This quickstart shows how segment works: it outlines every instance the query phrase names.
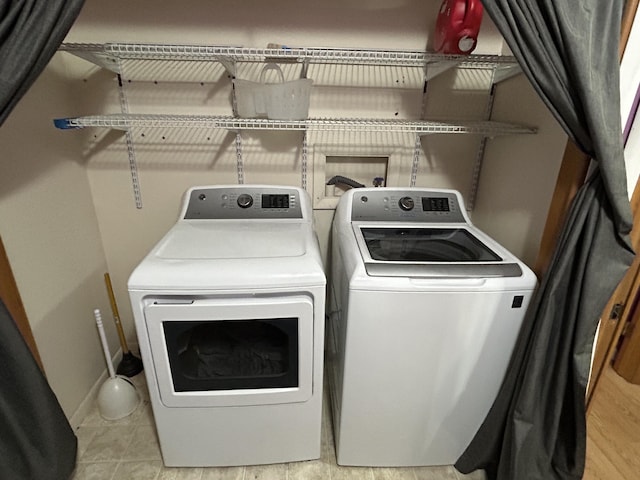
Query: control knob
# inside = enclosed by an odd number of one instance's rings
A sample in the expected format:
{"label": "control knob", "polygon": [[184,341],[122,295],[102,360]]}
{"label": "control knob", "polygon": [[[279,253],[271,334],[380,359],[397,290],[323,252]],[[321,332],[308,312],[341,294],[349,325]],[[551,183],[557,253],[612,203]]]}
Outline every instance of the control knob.
{"label": "control knob", "polygon": [[413,198],[409,197],[410,196],[401,197],[398,203],[400,208],[405,211],[409,211],[413,209],[415,205]]}
{"label": "control knob", "polygon": [[251,207],[253,203],[253,198],[248,194],[240,194],[237,199],[237,205],[241,208],[245,209]]}

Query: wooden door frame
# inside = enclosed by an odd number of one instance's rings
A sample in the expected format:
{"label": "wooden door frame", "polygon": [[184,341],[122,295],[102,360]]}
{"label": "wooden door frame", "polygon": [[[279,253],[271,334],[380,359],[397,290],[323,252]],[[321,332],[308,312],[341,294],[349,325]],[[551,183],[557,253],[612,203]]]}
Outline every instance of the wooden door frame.
{"label": "wooden door frame", "polygon": [[640,384],[640,348],[640,274],[637,274],[635,279],[633,288],[628,301],[627,315],[620,320],[619,331],[616,344],[614,346],[611,360],[613,368],[615,372],[627,381],[636,384]]}
{"label": "wooden door frame", "polygon": [[[602,312],[597,342],[595,346],[591,373],[587,395],[587,410],[590,406],[592,398],[603,370],[608,365],[612,363],[618,347],[619,342],[625,327],[636,310],[637,299],[640,294],[640,254],[636,253],[632,264],[619,284]],[[632,245],[636,252],[640,252],[640,228],[635,227],[640,224],[640,177],[636,184],[631,203],[634,227],[630,235]]]}
{"label": "wooden door frame", "polygon": [[44,372],[43,366],[24,306],[4,247],[1,236],[0,238],[0,297],[11,315],[26,342],[41,370]]}

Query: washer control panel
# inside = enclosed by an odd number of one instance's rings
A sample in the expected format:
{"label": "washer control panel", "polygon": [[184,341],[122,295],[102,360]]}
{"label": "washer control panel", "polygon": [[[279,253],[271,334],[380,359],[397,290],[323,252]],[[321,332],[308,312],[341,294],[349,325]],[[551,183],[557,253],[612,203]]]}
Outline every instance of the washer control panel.
{"label": "washer control panel", "polygon": [[183,219],[258,219],[303,218],[300,202],[299,193],[296,189],[291,189],[280,187],[220,187],[200,188],[192,190],[188,199],[188,204]]}
{"label": "washer control panel", "polygon": [[458,196],[454,191],[441,191],[424,189],[404,190],[390,190],[382,188],[378,189],[354,190],[352,202],[351,221],[409,221],[435,223],[455,223],[466,222]]}

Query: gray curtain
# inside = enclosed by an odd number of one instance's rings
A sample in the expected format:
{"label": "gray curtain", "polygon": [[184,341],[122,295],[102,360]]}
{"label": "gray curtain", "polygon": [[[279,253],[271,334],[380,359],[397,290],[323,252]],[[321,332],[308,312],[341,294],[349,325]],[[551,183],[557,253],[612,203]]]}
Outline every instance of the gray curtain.
{"label": "gray curtain", "polygon": [[56,398],[4,304],[0,301],[0,478],[15,480],[62,480],[70,478],[75,466],[77,447],[77,440]]}
{"label": "gray curtain", "polygon": [[[70,478],[75,468],[77,440],[69,423],[46,379],[43,375],[4,304],[0,300],[0,478],[16,480],[64,480]],[[84,0],[70,0],[10,1],[0,0],[0,126],[13,108],[43,70],[64,38],[80,10]],[[12,159],[2,158],[6,163]]]}
{"label": "gray curtain", "polygon": [[65,37],[83,5],[84,0],[0,0],[0,126],[16,104],[43,70]]}
{"label": "gray curtain", "polygon": [[573,203],[550,266],[528,311],[500,392],[482,426],[455,466],[463,474],[484,467],[490,479],[513,480],[581,479],[584,471],[586,440],[585,397],[593,342],[599,317],[609,297],[633,259],[628,236],[632,219],[627,195],[619,101],[619,76],[618,49],[624,0],[482,0],[486,11],[498,27],[532,84],[558,121],[581,149],[595,160],[591,173]]}

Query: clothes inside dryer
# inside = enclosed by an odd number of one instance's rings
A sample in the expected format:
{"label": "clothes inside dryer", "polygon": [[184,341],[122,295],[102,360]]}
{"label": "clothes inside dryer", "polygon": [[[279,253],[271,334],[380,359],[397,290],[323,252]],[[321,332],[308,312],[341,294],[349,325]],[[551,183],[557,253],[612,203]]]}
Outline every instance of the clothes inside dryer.
{"label": "clothes inside dryer", "polygon": [[297,386],[298,331],[296,318],[281,318],[283,319],[203,322],[168,321],[163,323],[165,338],[171,366],[174,371],[173,382],[176,392],[193,391],[262,388],[285,388]]}
{"label": "clothes inside dryer", "polygon": [[502,259],[468,231],[462,228],[360,228],[370,255],[373,260],[384,261],[444,262],[457,262],[502,261]]}

